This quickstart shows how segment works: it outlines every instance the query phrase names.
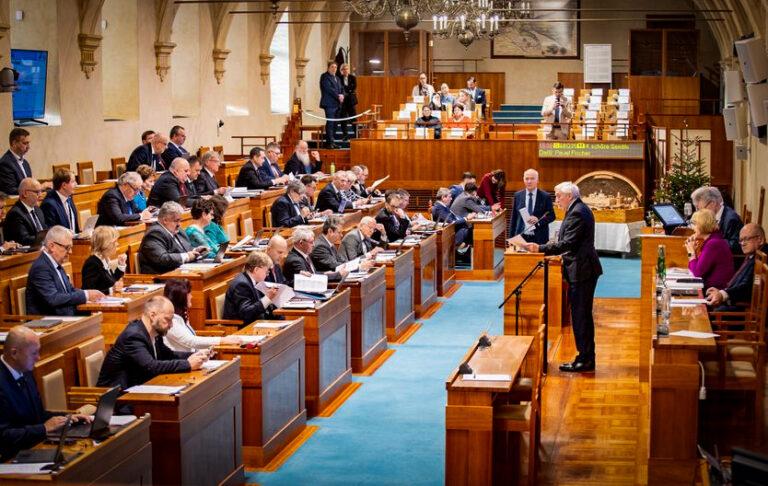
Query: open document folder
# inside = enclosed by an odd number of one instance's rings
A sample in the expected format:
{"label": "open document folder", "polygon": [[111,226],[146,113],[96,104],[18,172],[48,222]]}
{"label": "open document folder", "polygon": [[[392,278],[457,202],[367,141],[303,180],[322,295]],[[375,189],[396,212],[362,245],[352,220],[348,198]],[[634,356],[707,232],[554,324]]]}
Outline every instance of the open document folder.
{"label": "open document folder", "polygon": [[295,295],[295,294],[292,288],[283,284],[262,281],[255,286],[261,292],[266,294],[269,289],[273,288],[277,288],[278,292],[272,300],[272,303],[275,307],[280,308],[284,307],[285,303],[291,300]]}

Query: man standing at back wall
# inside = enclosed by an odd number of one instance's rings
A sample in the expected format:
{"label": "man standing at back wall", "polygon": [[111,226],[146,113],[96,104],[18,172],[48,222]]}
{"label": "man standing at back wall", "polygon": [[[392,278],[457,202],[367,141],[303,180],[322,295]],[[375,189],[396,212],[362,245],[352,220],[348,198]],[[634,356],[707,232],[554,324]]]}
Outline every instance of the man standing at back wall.
{"label": "man standing at back wall", "polygon": [[29,163],[24,157],[29,150],[30,146],[30,135],[28,131],[22,128],[14,128],[9,135],[9,148],[0,160],[0,191],[4,192],[9,195],[18,195],[19,191],[19,185],[24,178],[32,177],[32,171]]}
{"label": "man standing at back wall", "polygon": [[344,98],[343,89],[339,79],[336,75],[337,65],[335,62],[330,62],[327,67],[327,71],[320,76],[320,88],[321,94],[320,107],[325,111],[326,123],[325,132],[326,147],[332,149],[339,148],[334,142],[334,135],[336,126],[336,122],[331,120],[338,117]]}
{"label": "man standing at back wall", "polygon": [[[524,172],[524,180],[525,189],[519,191],[514,194],[514,206],[510,220],[509,237],[520,234],[526,241],[541,244],[547,243],[549,236],[549,225],[555,218],[552,201],[548,192],[538,189],[539,175],[535,169],[529,169]],[[523,213],[527,214],[527,218],[523,219]]]}

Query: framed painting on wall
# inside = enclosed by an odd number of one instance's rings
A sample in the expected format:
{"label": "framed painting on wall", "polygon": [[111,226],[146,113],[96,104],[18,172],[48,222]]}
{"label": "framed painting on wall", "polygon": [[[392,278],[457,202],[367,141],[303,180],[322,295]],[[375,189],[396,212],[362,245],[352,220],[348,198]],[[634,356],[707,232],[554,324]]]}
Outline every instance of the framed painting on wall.
{"label": "framed painting on wall", "polygon": [[491,58],[527,58],[576,59],[580,58],[580,43],[579,0],[540,0],[535,3],[533,17],[529,20],[507,22],[505,27],[491,42]]}

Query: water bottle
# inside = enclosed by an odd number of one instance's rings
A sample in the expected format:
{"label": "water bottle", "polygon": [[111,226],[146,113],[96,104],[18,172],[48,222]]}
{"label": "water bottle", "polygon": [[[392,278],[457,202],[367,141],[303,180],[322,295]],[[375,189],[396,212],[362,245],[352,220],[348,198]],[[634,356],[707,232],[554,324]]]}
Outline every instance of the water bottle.
{"label": "water bottle", "polygon": [[657,278],[657,286],[664,286],[666,277],[665,247],[665,245],[658,245],[657,262],[656,270]]}
{"label": "water bottle", "polygon": [[664,287],[661,293],[661,318],[657,326],[657,334],[665,336],[670,333],[669,324],[671,313],[671,289]]}
{"label": "water bottle", "polygon": [[330,166],[330,175],[334,175],[336,170],[335,164],[332,160]]}

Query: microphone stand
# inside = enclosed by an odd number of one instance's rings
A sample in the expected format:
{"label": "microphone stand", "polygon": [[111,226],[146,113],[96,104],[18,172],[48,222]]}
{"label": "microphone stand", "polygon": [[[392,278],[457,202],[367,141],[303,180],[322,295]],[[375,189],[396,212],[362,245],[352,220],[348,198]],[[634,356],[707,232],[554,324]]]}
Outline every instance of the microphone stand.
{"label": "microphone stand", "polygon": [[[536,264],[515,288],[509,293],[498,307],[498,308],[502,308],[509,299],[514,295],[515,297],[515,335],[519,335],[519,325],[520,303],[520,297],[523,288],[526,284],[540,268],[545,267],[545,260],[540,260]],[[546,299],[546,292],[545,297]]]}

